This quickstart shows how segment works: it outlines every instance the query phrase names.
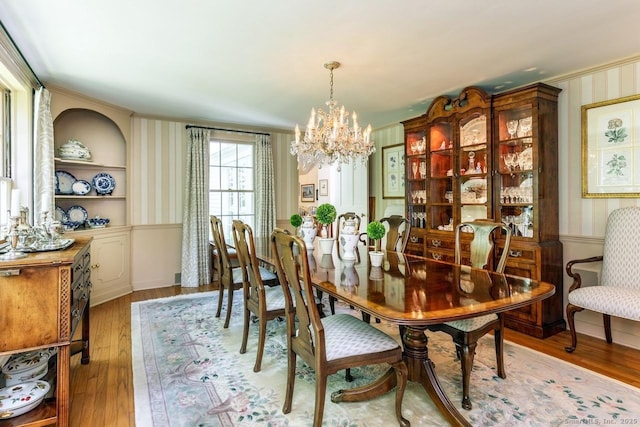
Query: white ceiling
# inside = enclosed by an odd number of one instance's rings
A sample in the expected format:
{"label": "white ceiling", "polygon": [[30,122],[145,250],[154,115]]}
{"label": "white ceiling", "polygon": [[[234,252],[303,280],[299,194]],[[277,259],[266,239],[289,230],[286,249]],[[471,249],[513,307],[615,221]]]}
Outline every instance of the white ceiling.
{"label": "white ceiling", "polygon": [[640,2],[636,0],[438,0],[327,0],[321,1],[267,0],[1,0],[0,19],[43,84],[67,88],[143,114],[182,119],[286,129],[306,124],[311,107],[323,107],[329,96],[329,73],[322,64],[334,60],[343,63],[334,73],[334,97],[349,110],[357,110],[360,123],[380,127],[423,114],[432,98],[444,93],[455,95],[465,86],[478,85],[492,93],[640,54]]}

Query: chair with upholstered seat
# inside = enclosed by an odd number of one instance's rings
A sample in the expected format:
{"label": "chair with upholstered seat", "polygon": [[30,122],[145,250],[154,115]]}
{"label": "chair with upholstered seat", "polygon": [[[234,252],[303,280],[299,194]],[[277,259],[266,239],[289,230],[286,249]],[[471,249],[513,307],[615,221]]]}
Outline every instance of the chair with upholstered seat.
{"label": "chair with upholstered seat", "polygon": [[[611,324],[611,316],[640,321],[640,207],[624,207],[612,211],[609,215],[606,226],[604,238],[603,255],[569,261],[566,266],[566,270],[569,276],[573,278],[573,282],[568,291],[566,313],[571,335],[571,345],[564,349],[570,353],[574,351],[577,345],[577,340],[574,317],[576,312],[587,310],[602,313],[604,326],[605,338],[608,344],[612,343]],[[572,269],[578,264],[598,262],[601,267],[600,283],[594,286],[582,286],[582,280],[580,274]]]}
{"label": "chair with upholstered seat", "polygon": [[[287,234],[284,230],[276,229],[271,237],[277,272],[285,294],[286,304],[288,368],[287,375],[287,385],[283,413],[291,412],[294,387],[297,355],[315,370],[315,405],[313,427],[321,427],[325,401],[327,377],[342,369],[388,362],[393,367],[396,377],[396,389],[395,410],[399,425],[408,426],[409,422],[402,417],[402,400],[407,380],[407,367],[402,358],[402,349],[392,337],[349,314],[338,314],[321,318],[316,305],[308,303],[306,295],[312,295],[312,286],[307,253],[304,241],[298,237]],[[339,401],[339,395],[333,394],[332,401]],[[294,253],[294,248],[297,244],[299,255]]]}
{"label": "chair with upholstered seat", "polygon": [[[234,261],[229,255],[228,249],[224,235],[224,229],[221,220],[215,216],[211,214],[210,219],[211,228],[217,252],[220,258],[219,267],[219,296],[216,317],[220,317],[223,303],[225,288],[227,291],[227,311],[225,319],[224,328],[228,328],[231,316],[234,291],[243,288],[243,273],[237,259]],[[277,280],[276,276],[272,273],[265,269],[261,269],[268,277],[263,277],[263,281],[272,280]]]}
{"label": "chair with upholstered seat", "polygon": [[[256,254],[254,237],[250,226],[239,220],[233,220],[232,231],[235,246],[243,275],[244,317],[243,336],[240,351],[241,355],[246,352],[251,314],[255,315],[257,319],[259,330],[258,345],[254,372],[260,371],[266,336],[266,322],[284,316],[285,299],[281,286],[274,286],[278,280],[275,274],[260,267]],[[265,286],[264,280],[269,280],[273,286]]]}
{"label": "chair with upholstered seat", "polygon": [[[457,353],[461,362],[463,390],[462,407],[468,410],[472,408],[469,393],[470,376],[473,365],[477,341],[488,332],[493,331],[494,335],[497,371],[500,378],[506,378],[503,356],[503,330],[504,322],[501,314],[490,314],[472,318],[453,321],[429,326],[428,330],[445,332],[451,336],[455,344]],[[505,267],[511,238],[511,231],[506,225],[488,220],[477,220],[459,224],[455,231],[455,264],[462,264],[461,237],[462,230],[471,231],[473,235],[470,245],[470,263],[473,268],[491,269],[493,265],[495,235],[502,230],[505,234],[505,242],[501,257],[492,270],[502,273]]]}

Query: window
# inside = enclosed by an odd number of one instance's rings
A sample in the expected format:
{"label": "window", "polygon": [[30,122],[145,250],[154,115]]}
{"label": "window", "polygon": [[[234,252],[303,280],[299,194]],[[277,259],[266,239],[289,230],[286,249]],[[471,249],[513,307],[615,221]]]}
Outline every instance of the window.
{"label": "window", "polygon": [[231,141],[227,140],[213,139],[210,142],[209,199],[209,214],[217,216],[222,221],[227,242],[232,244],[231,224],[234,219],[239,219],[254,228],[255,211],[254,206],[254,156],[255,152],[253,143]]}

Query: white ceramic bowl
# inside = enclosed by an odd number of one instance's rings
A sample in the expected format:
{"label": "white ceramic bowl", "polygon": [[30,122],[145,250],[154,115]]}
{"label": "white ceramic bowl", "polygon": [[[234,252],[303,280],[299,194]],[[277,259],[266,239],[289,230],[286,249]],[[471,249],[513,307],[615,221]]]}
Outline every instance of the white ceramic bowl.
{"label": "white ceramic bowl", "polygon": [[5,381],[7,387],[12,386],[29,381],[41,379],[48,373],[48,361],[51,356],[56,351],[55,347],[48,350],[39,350],[17,354],[11,357],[9,361],[2,369],[3,374]]}
{"label": "white ceramic bowl", "polygon": [[30,381],[7,387],[0,389],[0,420],[11,418],[21,415],[33,409],[40,404],[50,389],[50,385],[45,381]]}

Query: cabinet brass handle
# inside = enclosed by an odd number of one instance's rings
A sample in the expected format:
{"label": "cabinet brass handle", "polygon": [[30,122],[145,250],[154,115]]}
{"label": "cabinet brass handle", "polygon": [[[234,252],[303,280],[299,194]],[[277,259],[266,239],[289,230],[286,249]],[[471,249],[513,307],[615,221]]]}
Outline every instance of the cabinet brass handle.
{"label": "cabinet brass handle", "polygon": [[520,251],[510,250],[509,252],[509,256],[514,257],[520,257],[522,256],[522,252]]}
{"label": "cabinet brass handle", "polygon": [[437,253],[433,253],[432,255],[433,259],[437,260],[441,260],[442,258],[442,254]]}
{"label": "cabinet brass handle", "polygon": [[433,239],[432,238],[432,243],[434,247],[440,247],[442,245],[442,241],[441,240]]}
{"label": "cabinet brass handle", "polygon": [[20,269],[10,269],[6,270],[1,270],[0,272],[0,276],[7,276],[5,277],[12,276],[16,276],[20,275]]}

